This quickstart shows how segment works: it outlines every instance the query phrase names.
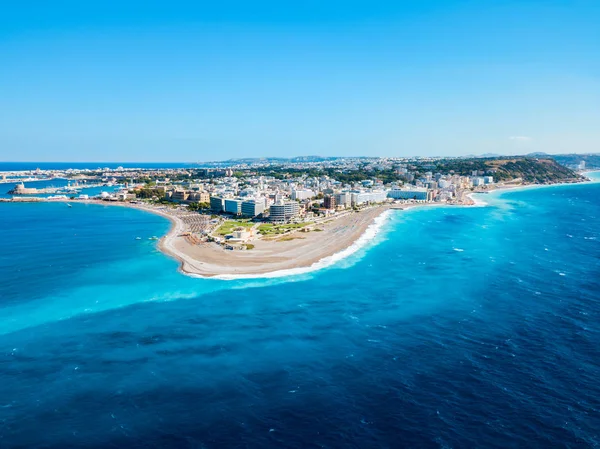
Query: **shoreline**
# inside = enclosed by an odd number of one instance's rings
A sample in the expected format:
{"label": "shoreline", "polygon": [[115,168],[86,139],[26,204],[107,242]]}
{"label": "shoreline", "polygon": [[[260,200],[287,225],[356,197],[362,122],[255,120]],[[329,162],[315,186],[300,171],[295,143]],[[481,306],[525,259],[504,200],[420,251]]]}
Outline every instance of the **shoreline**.
{"label": "shoreline", "polygon": [[285,235],[294,238],[290,241],[256,240],[256,249],[240,251],[228,251],[212,243],[203,243],[199,245],[191,245],[182,235],[185,231],[185,224],[181,218],[156,208],[137,204],[91,200],[83,200],[78,203],[94,205],[126,207],[161,216],[169,220],[170,228],[157,242],[157,249],[179,263],[178,271],[185,275],[197,278],[227,280],[276,278],[309,273],[331,266],[364,248],[377,237],[393,210],[405,211],[423,208],[444,207],[472,207],[476,204],[416,203],[378,205],[356,212],[351,212],[317,226],[324,231],[304,233],[297,231]]}
{"label": "shoreline", "polygon": [[347,258],[369,244],[381,233],[381,229],[388,220],[392,210],[409,210],[431,207],[485,207],[489,204],[477,196],[496,192],[500,193],[525,189],[593,183],[599,181],[590,180],[576,183],[561,183],[545,185],[538,184],[498,186],[491,190],[470,192],[465,195],[469,202],[460,204],[436,203],[419,204],[409,203],[379,205],[356,212],[349,212],[314,225],[312,232],[293,231],[279,238],[259,238],[251,241],[255,249],[229,251],[213,243],[204,242],[200,243],[187,241],[188,232],[185,217],[199,215],[183,211],[176,212],[165,208],[141,204],[95,200],[77,200],[73,201],[57,200],[41,200],[45,202],[69,202],[94,205],[127,207],[161,216],[169,220],[171,228],[158,240],[157,249],[179,263],[178,271],[190,277],[229,280],[284,277],[312,272],[331,266],[338,262]]}
{"label": "shoreline", "polygon": [[[586,179],[578,182],[567,182],[548,184],[531,184],[509,185],[505,185],[488,190],[477,191],[469,193],[468,196],[475,194],[495,194],[500,195],[504,193],[522,190],[544,189],[548,188],[569,186],[584,185],[598,183],[600,182],[600,180],[596,180],[586,177]],[[586,174],[591,173],[600,173],[600,170],[590,170],[585,172]]]}
{"label": "shoreline", "polygon": [[[576,182],[564,182],[549,184],[513,184],[496,185],[493,187],[495,188],[470,192],[466,196],[472,200],[474,206],[479,206],[483,207],[488,205],[488,203],[478,198],[473,198],[473,195],[490,195],[495,194],[499,196],[504,193],[522,190],[527,190],[548,188],[566,186],[591,184],[600,182],[600,181],[585,177],[587,179]],[[600,169],[593,169],[591,170],[587,170],[581,174],[600,173]]]}
{"label": "shoreline", "polygon": [[[188,242],[185,235],[188,231],[182,217],[189,216],[199,217],[199,214],[182,211],[179,215],[175,213],[176,209],[124,202],[113,202],[98,200],[49,200],[41,198],[29,202],[25,197],[23,201],[13,201],[17,203],[68,203],[110,207],[124,207],[158,215],[169,220],[170,226],[166,234],[159,238],[156,247],[161,252],[179,263],[178,271],[190,277],[228,280],[282,277],[315,271],[332,265],[337,262],[346,258],[365,246],[379,234],[380,229],[393,205],[381,205],[367,208],[357,212],[349,212],[314,225],[321,231],[304,232],[297,230],[283,236],[286,241],[269,238],[251,240],[256,249],[228,251],[214,243],[203,242],[197,245]],[[400,207],[405,209],[436,205],[405,204]]]}
{"label": "shoreline", "polygon": [[391,209],[387,208],[379,213],[366,228],[358,238],[348,246],[335,253],[321,257],[311,264],[306,266],[295,266],[291,268],[285,268],[274,271],[266,271],[254,274],[224,274],[211,276],[201,275],[180,270],[185,274],[192,277],[203,278],[208,277],[221,280],[259,279],[272,278],[278,278],[309,273],[329,267],[342,260],[346,259],[371,243],[380,233],[382,227],[389,217]]}
{"label": "shoreline", "polygon": [[[381,229],[388,220],[393,210],[404,211],[427,208],[450,207],[477,207],[482,205],[469,196],[471,203],[458,204],[438,203],[409,203],[380,205],[332,219],[333,224],[327,228],[327,224],[320,226],[326,228],[322,233],[310,232],[314,239],[310,241],[310,235],[298,236],[303,232],[297,231],[290,234],[294,241],[278,242],[263,240],[271,248],[260,248],[260,240],[252,242],[258,246],[254,250],[237,251],[227,251],[210,242],[199,245],[190,245],[181,235],[185,226],[179,218],[152,208],[130,205],[139,210],[157,214],[169,219],[171,226],[167,234],[160,238],[157,247],[161,252],[179,262],[178,272],[191,277],[226,280],[277,278],[308,273],[332,266],[336,263],[349,257],[368,245],[381,233]],[[327,236],[332,234],[341,239],[333,243]],[[273,245],[281,245],[275,252]]]}
{"label": "shoreline", "polygon": [[184,230],[181,221],[170,217],[172,225],[168,233],[158,241],[158,250],[180,262],[179,271],[192,277],[228,280],[283,277],[310,272],[333,265],[337,261],[344,259],[365,246],[377,236],[390,211],[390,206],[380,206],[355,213],[351,213],[318,226],[324,230],[320,232],[313,231],[308,233],[297,231],[285,235],[289,241],[261,239],[253,241],[255,249],[240,251],[228,251],[212,243],[203,243],[199,245],[192,245],[183,239],[180,234]]}
{"label": "shoreline", "polygon": [[[349,257],[368,245],[380,234],[382,228],[388,220],[392,211],[406,211],[424,208],[443,207],[477,207],[477,203],[471,199],[472,203],[462,204],[432,203],[422,204],[414,203],[381,205],[348,214],[342,217],[333,219],[334,223],[311,242],[309,236],[298,237],[301,231],[290,233],[295,242],[274,242],[266,239],[267,245],[281,245],[278,249],[267,254],[261,253],[260,240],[252,242],[258,246],[254,250],[237,251],[228,251],[218,247],[209,242],[190,254],[190,248],[199,248],[184,242],[178,234],[184,229],[180,221],[168,215],[172,225],[168,233],[158,241],[158,249],[162,252],[180,263],[179,272],[191,277],[227,280],[277,278],[309,273],[332,266],[336,263]],[[334,238],[342,234],[342,238],[337,243],[332,243],[327,234],[334,234]],[[257,260],[248,264],[242,258]],[[350,229],[346,229],[349,221],[354,221]],[[151,212],[159,212],[143,208],[139,208]],[[313,237],[317,234],[311,231]]]}

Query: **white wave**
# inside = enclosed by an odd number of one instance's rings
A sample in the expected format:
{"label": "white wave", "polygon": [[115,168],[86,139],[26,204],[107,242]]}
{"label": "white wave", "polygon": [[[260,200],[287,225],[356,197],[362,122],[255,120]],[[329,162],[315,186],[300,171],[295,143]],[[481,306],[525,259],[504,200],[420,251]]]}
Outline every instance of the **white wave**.
{"label": "white wave", "polygon": [[473,206],[483,207],[489,205],[489,203],[485,201],[481,198],[483,194],[472,193],[466,196],[468,196],[474,202]]}
{"label": "white wave", "polygon": [[[375,218],[362,235],[349,247],[339,252],[324,258],[313,264],[307,267],[280,270],[269,273],[259,274],[235,275],[222,275],[214,276],[214,278],[222,280],[252,279],[263,278],[274,278],[301,275],[329,267],[342,260],[347,258],[369,244],[380,232],[382,227],[390,216],[391,210],[387,210]],[[193,277],[203,277],[197,275]]]}

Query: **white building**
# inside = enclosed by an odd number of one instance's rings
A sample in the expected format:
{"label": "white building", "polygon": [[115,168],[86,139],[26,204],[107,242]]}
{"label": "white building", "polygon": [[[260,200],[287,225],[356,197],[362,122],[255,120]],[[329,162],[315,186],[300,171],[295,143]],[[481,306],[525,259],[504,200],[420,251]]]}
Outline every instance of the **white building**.
{"label": "white building", "polygon": [[350,192],[343,192],[335,194],[335,201],[337,205],[345,207],[350,207],[351,205],[351,196]]}
{"label": "white building", "polygon": [[309,199],[315,196],[315,192],[309,189],[300,189],[296,190],[292,190],[291,196],[292,200],[302,201],[308,199]]}
{"label": "white building", "polygon": [[377,203],[384,202],[388,196],[386,191],[350,191],[352,205],[359,205],[367,203]]}
{"label": "white building", "polygon": [[411,200],[426,201],[428,198],[428,189],[423,189],[413,188],[411,189],[393,189],[388,192],[388,197],[390,198],[402,200]]}
{"label": "white building", "polygon": [[252,235],[250,231],[244,230],[234,230],[231,235],[231,238],[227,239],[230,241],[246,242]]}

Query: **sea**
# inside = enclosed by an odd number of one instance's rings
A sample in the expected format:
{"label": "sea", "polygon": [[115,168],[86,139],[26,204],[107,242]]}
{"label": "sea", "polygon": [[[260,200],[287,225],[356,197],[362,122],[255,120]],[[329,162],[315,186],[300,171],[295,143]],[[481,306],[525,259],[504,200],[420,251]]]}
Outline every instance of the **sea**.
{"label": "sea", "polygon": [[30,171],[38,169],[43,170],[61,170],[76,169],[81,170],[90,169],[88,170],[116,169],[120,167],[132,169],[136,168],[145,169],[164,169],[187,168],[196,168],[204,165],[203,163],[185,162],[4,162],[0,161],[0,172],[5,171]]}
{"label": "sea", "polygon": [[80,204],[0,204],[0,448],[371,448],[600,448],[600,175],[592,173],[595,183],[523,189],[477,195],[480,207],[427,207],[388,213],[368,240],[349,255],[315,270],[301,270],[282,277],[225,280],[191,278],[178,272],[178,263],[159,252],[152,237],[164,234],[170,226],[164,218],[133,209]]}
{"label": "sea", "polygon": [[[84,183],[77,186],[73,183],[69,180],[64,178],[55,178],[53,179],[38,180],[30,181],[32,180],[21,181],[25,188],[34,188],[41,189],[52,188],[61,190],[54,193],[28,194],[24,196],[29,197],[33,197],[46,198],[53,195],[65,195],[69,197],[76,197],[82,194],[87,195],[90,197],[97,196],[104,192],[111,193],[123,187],[118,185],[100,185],[89,187]],[[0,199],[8,199],[13,197],[14,195],[7,193],[17,185],[13,182],[0,182]],[[74,191],[68,191],[64,188],[76,186],[78,188]]]}

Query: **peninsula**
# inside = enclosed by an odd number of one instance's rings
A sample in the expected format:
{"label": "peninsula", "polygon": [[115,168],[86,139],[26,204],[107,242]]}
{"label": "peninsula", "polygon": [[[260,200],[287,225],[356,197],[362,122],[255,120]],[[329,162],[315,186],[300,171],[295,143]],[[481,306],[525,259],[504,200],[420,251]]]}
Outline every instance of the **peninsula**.
{"label": "peninsula", "polygon": [[57,195],[49,197],[24,194],[38,191],[21,185],[11,191],[15,196],[1,200],[17,202],[57,201],[132,207],[167,217],[172,223],[170,232],[159,240],[158,248],[180,262],[181,271],[189,275],[226,278],[287,274],[320,266],[350,253],[376,234],[386,211],[421,206],[450,205],[473,205],[471,193],[536,184],[548,184],[585,181],[583,176],[551,159],[513,157],[509,158],[458,158],[403,160],[388,158],[332,158],[284,162],[246,161],[202,168],[160,169],[114,169],[71,171],[67,173],[9,173],[10,177],[28,176],[63,177],[92,185],[114,186],[113,190],[91,196],[83,192],[79,196]]}
{"label": "peninsula", "polygon": [[261,234],[261,224],[238,232],[246,235],[242,243],[234,237],[224,246],[208,241],[199,241],[186,232],[187,226],[184,217],[171,218],[173,222],[173,228],[159,243],[159,249],[181,262],[181,271],[187,274],[197,275],[206,277],[217,276],[222,278],[274,274],[310,267],[327,258],[346,250],[357,242],[370,226],[374,226],[375,219],[387,210],[390,206],[377,206],[358,212],[350,212],[328,220],[304,223],[298,226],[285,228],[281,234]]}

